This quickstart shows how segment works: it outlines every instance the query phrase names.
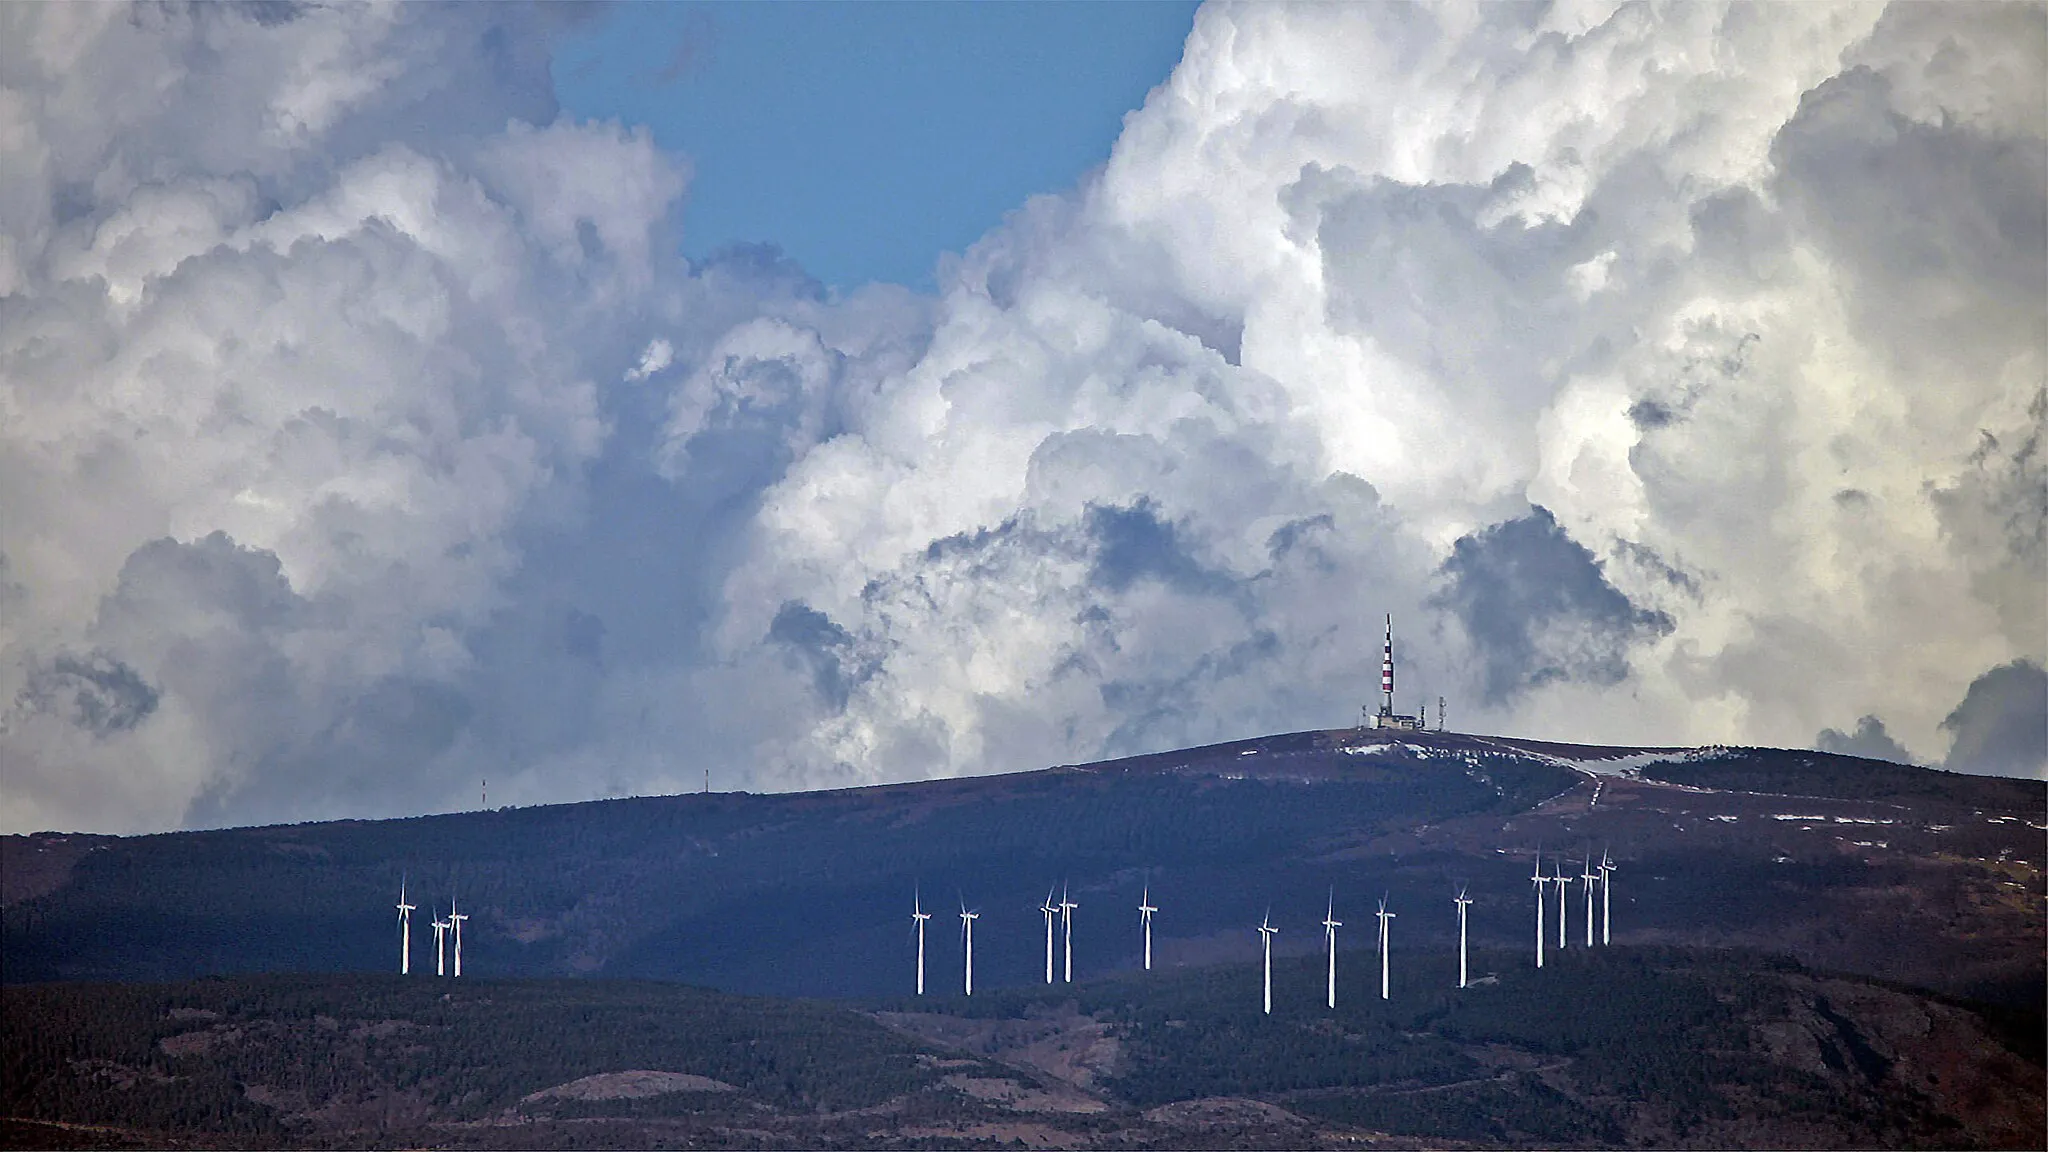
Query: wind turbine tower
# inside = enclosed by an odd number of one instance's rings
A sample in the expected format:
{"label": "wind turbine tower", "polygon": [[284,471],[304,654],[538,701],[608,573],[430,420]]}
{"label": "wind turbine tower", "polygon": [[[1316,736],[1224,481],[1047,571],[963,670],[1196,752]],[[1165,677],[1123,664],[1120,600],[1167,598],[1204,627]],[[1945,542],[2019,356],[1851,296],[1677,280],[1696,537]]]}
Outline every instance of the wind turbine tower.
{"label": "wind turbine tower", "polygon": [[1079,905],[1071,900],[1067,891],[1063,886],[1061,904],[1064,957],[1064,982],[1071,983],[1073,979],[1072,968],[1072,913]]}
{"label": "wind turbine tower", "polygon": [[914,909],[913,916],[917,939],[916,970],[916,989],[919,996],[924,996],[925,972],[925,937],[926,923],[932,916],[921,911],[921,895],[914,893]]}
{"label": "wind turbine tower", "polygon": [[437,909],[432,924],[435,934],[436,962],[436,976],[446,976],[445,955],[446,957],[445,942],[449,924],[445,919],[440,918]]}
{"label": "wind turbine tower", "polygon": [[1149,904],[1149,882],[1144,889],[1139,908],[1143,931],[1143,954],[1144,970],[1150,971],[1152,967],[1152,916],[1159,909]]}
{"label": "wind turbine tower", "polygon": [[1459,988],[1467,988],[1467,933],[1468,907],[1471,902],[1466,889],[1461,887],[1455,901],[1457,912],[1459,935]]}
{"label": "wind turbine tower", "polygon": [[1380,953],[1382,972],[1381,988],[1383,1001],[1389,999],[1389,960],[1390,944],[1389,921],[1397,915],[1387,910],[1386,896],[1382,896],[1377,914],[1379,921]]}
{"label": "wind turbine tower", "polygon": [[1270,964],[1271,958],[1271,938],[1278,930],[1270,925],[1270,909],[1258,930],[1261,935],[1264,959],[1263,1010],[1265,1014],[1270,1014],[1272,1005]]}
{"label": "wind turbine tower", "polygon": [[1603,849],[1603,859],[1599,869],[1601,876],[1601,899],[1602,911],[1601,942],[1603,946],[1609,944],[1610,912],[1609,891],[1612,871],[1617,870],[1611,862],[1605,849]]}
{"label": "wind turbine tower", "polygon": [[1583,887],[1585,900],[1585,927],[1586,945],[1589,949],[1594,946],[1594,887],[1596,876],[1590,856],[1589,846],[1580,878]]}
{"label": "wind turbine tower", "polygon": [[1045,950],[1045,982],[1049,985],[1053,984],[1055,979],[1055,963],[1054,920],[1060,911],[1059,906],[1054,904],[1051,898],[1054,890],[1050,888],[1041,909],[1045,922],[1046,937]]}
{"label": "wind turbine tower", "polygon": [[1545,934],[1544,913],[1547,878],[1542,876],[1540,868],[1540,846],[1536,856],[1535,870],[1532,878],[1535,894],[1535,967],[1541,969],[1544,964],[1544,942]]}
{"label": "wind turbine tower", "polygon": [[966,910],[963,904],[960,916],[963,922],[963,933],[965,948],[964,994],[971,997],[972,993],[972,976],[973,962],[972,939],[972,922],[979,917],[979,913]]}
{"label": "wind turbine tower", "polygon": [[399,925],[401,929],[401,975],[409,975],[410,957],[410,927],[409,914],[417,907],[407,902],[405,878],[402,874],[401,891],[401,898],[397,905]]}
{"label": "wind turbine tower", "polygon": [[1566,902],[1566,888],[1570,881],[1570,877],[1562,872],[1563,857],[1559,856],[1556,866],[1557,870],[1551,881],[1557,885],[1559,911],[1558,916],[1558,947],[1561,952],[1567,946]]}
{"label": "wind turbine tower", "polygon": [[1332,888],[1326,908],[1326,918],[1322,923],[1325,928],[1328,957],[1328,968],[1326,992],[1326,1006],[1333,1010],[1335,1006],[1335,931],[1343,922],[1334,920],[1334,892]]}
{"label": "wind turbine tower", "polygon": [[451,912],[449,917],[453,939],[453,976],[459,978],[462,973],[462,934],[461,923],[470,917],[466,914],[461,914],[455,910],[455,903],[451,896]]}

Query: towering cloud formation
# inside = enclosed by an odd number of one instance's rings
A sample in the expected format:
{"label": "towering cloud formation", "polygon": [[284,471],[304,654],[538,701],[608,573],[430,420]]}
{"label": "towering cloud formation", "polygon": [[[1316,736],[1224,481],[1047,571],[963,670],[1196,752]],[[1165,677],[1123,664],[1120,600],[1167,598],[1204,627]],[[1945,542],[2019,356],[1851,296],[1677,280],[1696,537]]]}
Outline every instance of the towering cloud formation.
{"label": "towering cloud formation", "polygon": [[0,22],[0,824],[114,829],[415,811],[461,803],[483,774],[512,802],[687,787],[708,766],[725,785],[784,788],[996,770],[1349,719],[1375,685],[1379,617],[1395,613],[1407,688],[1452,697],[1460,724],[1574,739],[1798,743],[1861,716],[1894,754],[1985,768],[2017,739],[2048,643],[2040,431],[2048,416],[2048,158],[2040,7],[1259,6],[1202,10],[1181,63],[1082,187],[1032,201],[944,270],[936,299],[881,286],[830,298],[769,249],[688,267],[671,254],[687,169],[630,128],[559,120],[547,92],[547,18],[491,5],[391,9],[22,7]]}

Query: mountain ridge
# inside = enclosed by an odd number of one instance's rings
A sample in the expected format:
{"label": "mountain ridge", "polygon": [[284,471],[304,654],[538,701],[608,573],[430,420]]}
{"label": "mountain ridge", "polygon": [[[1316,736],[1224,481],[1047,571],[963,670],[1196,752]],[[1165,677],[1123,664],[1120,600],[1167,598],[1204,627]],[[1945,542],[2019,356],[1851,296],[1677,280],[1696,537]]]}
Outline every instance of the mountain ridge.
{"label": "mountain ridge", "polygon": [[[1474,938],[1496,946],[1524,939],[1530,853],[1608,849],[1618,859],[1616,928],[1627,940],[1774,947],[1811,963],[1973,995],[2022,1000],[2042,963],[2039,837],[2048,791],[2040,782],[1977,777],[1798,750],[1595,746],[1460,733],[1340,729],[1280,734],[1037,771],[809,792],[684,794],[366,821],[341,821],[107,838],[40,835],[0,838],[6,980],[175,979],[228,971],[372,971],[396,965],[392,904],[400,872],[411,875],[421,925],[451,887],[470,913],[467,969],[481,975],[601,975],[680,979],[751,993],[869,996],[901,987],[910,892],[921,886],[942,917],[954,901],[981,904],[976,981],[993,987],[1031,983],[1040,956],[1038,904],[1047,884],[1069,879],[1085,906],[1076,916],[1084,963],[1092,974],[1135,966],[1136,927],[1114,911],[1148,881],[1168,904],[1159,921],[1161,964],[1198,964],[1249,956],[1244,925],[1270,904],[1283,922],[1306,923],[1331,887],[1352,903],[1384,890],[1410,910],[1459,881],[1474,885]],[[1747,884],[1756,915],[1743,918],[1722,889]],[[1447,923],[1405,919],[1421,939],[1443,941]],[[1281,938],[1283,954],[1309,939],[1297,931]],[[1889,929],[1917,946],[1885,942]]]}

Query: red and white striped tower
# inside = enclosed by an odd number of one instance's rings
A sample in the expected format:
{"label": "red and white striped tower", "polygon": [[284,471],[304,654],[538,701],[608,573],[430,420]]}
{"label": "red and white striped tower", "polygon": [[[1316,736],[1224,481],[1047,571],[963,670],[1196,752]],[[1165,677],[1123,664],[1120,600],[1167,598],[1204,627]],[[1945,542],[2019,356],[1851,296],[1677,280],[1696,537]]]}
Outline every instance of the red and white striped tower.
{"label": "red and white striped tower", "polygon": [[1383,660],[1382,679],[1382,688],[1384,695],[1383,714],[1391,714],[1393,709],[1394,675],[1391,634],[1391,614],[1387,618],[1387,629]]}

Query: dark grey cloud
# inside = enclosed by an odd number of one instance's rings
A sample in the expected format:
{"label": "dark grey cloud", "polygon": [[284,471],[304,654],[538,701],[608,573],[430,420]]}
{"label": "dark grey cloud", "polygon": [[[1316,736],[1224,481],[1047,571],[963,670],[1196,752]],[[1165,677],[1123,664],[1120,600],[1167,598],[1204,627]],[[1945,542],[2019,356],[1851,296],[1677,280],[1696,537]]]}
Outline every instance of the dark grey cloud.
{"label": "dark grey cloud", "polygon": [[2037,778],[2048,776],[2048,672],[2030,660],[2022,659],[1992,668],[1972,682],[1961,703],[1943,720],[1940,728],[1953,734],[1954,740],[1944,766],[1950,770],[1977,774]]}
{"label": "dark grey cloud", "polygon": [[1845,733],[1832,728],[1822,729],[1816,736],[1814,746],[1818,751],[1909,764],[1915,762],[1909,753],[1889,735],[1882,720],[1873,715],[1865,715],[1859,719],[1852,733]]}
{"label": "dark grey cloud", "polygon": [[1121,592],[1140,579],[1154,579],[1181,591],[1193,593],[1221,593],[1233,583],[1227,575],[1206,569],[1181,540],[1179,528],[1159,516],[1157,505],[1148,498],[1141,498],[1128,507],[1090,504],[1084,513],[1083,528],[1096,548],[1091,579],[1100,588]]}
{"label": "dark grey cloud", "polygon": [[1316,538],[1335,529],[1335,519],[1329,513],[1289,521],[1273,531],[1267,542],[1267,552],[1276,563],[1296,554],[1299,549],[1310,552],[1311,560],[1327,571],[1330,567],[1329,556],[1316,548]]}
{"label": "dark grey cloud", "polygon": [[98,652],[83,656],[63,653],[33,672],[17,700],[17,708],[55,714],[95,736],[105,736],[135,728],[156,710],[160,694],[135,669],[106,653]]}
{"label": "dark grey cloud", "polygon": [[235,5],[218,6],[219,11],[251,20],[265,27],[274,27],[301,18],[307,6],[299,0],[249,0],[249,2]]}
{"label": "dark grey cloud", "polygon": [[782,605],[768,629],[767,639],[784,647],[792,657],[810,669],[815,692],[833,711],[844,709],[861,674],[848,666],[853,660],[853,637],[823,613],[801,602],[789,601]]}
{"label": "dark grey cloud", "polygon": [[1542,684],[1561,680],[1613,685],[1629,675],[1628,650],[1637,641],[1668,633],[1674,625],[1666,614],[1637,608],[1607,580],[1601,565],[1589,550],[1569,537],[1548,510],[1538,506],[1530,515],[1501,523],[1458,540],[1440,572],[1445,584],[1432,601],[1460,620],[1480,659],[1482,695],[1489,704],[1499,704]]}
{"label": "dark grey cloud", "polygon": [[2003,439],[1989,429],[1977,429],[1977,445],[1967,458],[1967,467],[1952,484],[1929,491],[1949,546],[1975,564],[1977,589],[2002,612],[2013,635],[2040,635],[2044,628],[2044,598],[2041,594],[2041,573],[2048,568],[2048,477],[2040,450],[2044,427],[2048,427],[2048,389],[2037,389],[2026,406],[2027,426]]}
{"label": "dark grey cloud", "polygon": [[1272,673],[1285,652],[1280,638],[1269,630],[1256,630],[1223,650],[1201,656],[1183,675],[1170,679],[1156,677],[1143,680],[1104,680],[1099,690],[1104,706],[1120,721],[1103,743],[1106,755],[1131,755],[1171,747],[1184,739],[1190,702],[1204,698],[1212,685],[1245,677],[1247,673]]}
{"label": "dark grey cloud", "polygon": [[[2048,300],[2048,141],[2040,136],[2041,74],[2048,69],[2048,11],[2037,5],[1893,5],[1872,37],[1871,54],[1905,57],[1914,65],[1853,66],[1809,90],[1772,142],[1773,189],[1796,233],[1831,261],[1844,286],[1841,301],[1860,341],[1909,377],[1933,382],[1971,377],[1992,382],[2007,377],[2018,342],[2041,340],[2043,302]],[[2015,132],[1984,118],[2014,97],[2032,100],[2034,131]],[[1969,54],[2001,42],[2022,55],[1967,78]]]}
{"label": "dark grey cloud", "polygon": [[[223,734],[183,816],[187,825],[285,821],[399,806],[418,810],[477,774],[490,772],[490,758],[450,755],[465,743],[490,742],[474,730],[479,711],[470,696],[478,683],[498,686],[491,669],[468,665],[437,676],[406,669],[364,673],[359,662],[378,623],[363,605],[294,589],[277,555],[217,532],[192,542],[153,540],[130,555],[114,592],[102,603],[98,631],[124,648],[149,653],[166,693],[177,696],[186,714]],[[592,616],[561,609],[529,630],[552,650],[533,672],[563,678],[601,656],[601,624]],[[528,700],[550,717],[563,709],[557,700]],[[331,661],[303,659],[307,647],[335,654]],[[531,721],[520,733],[536,737]],[[118,673],[101,681],[125,683]]]}
{"label": "dark grey cloud", "polygon": [[1701,584],[1695,575],[1669,563],[1655,549],[1627,540],[1617,540],[1615,546],[1618,557],[1650,574],[1670,586],[1696,598],[1701,594]]}
{"label": "dark grey cloud", "polygon": [[[634,655],[644,647],[672,640],[675,631],[663,623],[665,601],[614,604],[591,589],[521,580],[511,588],[516,598],[466,641],[477,660],[459,676],[458,686],[469,717],[468,732],[480,758],[497,760],[496,779],[510,781],[512,765],[582,745],[603,721],[596,712],[604,679],[632,666]],[[592,610],[558,598],[564,594],[589,596]],[[601,613],[614,613],[612,624]],[[616,726],[627,718],[612,718]]]}
{"label": "dark grey cloud", "polygon": [[[2048,291],[2048,265],[2038,257],[2048,244],[2048,225],[2041,208],[2045,156],[2041,141],[2017,140],[1910,119],[1894,109],[1893,83],[1872,69],[1854,67],[1804,95],[1798,112],[1776,137],[1771,148],[1781,192],[1794,196],[1794,211],[1845,260],[1874,293],[1853,301],[1874,324],[1946,310],[1939,301],[1922,301],[1912,308],[1904,298],[1935,279],[1960,275],[1981,278],[1996,289],[2001,309],[2035,307]],[[2037,38],[2045,32],[2037,8],[2030,23]],[[1914,208],[1947,204],[1949,212],[1914,212]]]}
{"label": "dark grey cloud", "polygon": [[[451,765],[436,762],[466,733],[475,709],[455,687],[407,676],[383,677],[354,694],[302,684],[289,694],[303,729],[275,731],[264,744],[244,746],[245,770],[212,776],[193,800],[184,820],[191,826],[206,827],[232,823],[296,821],[310,813],[335,814],[373,809],[400,797],[413,806],[441,794],[453,782]],[[456,780],[476,780],[466,765]]]}
{"label": "dark grey cloud", "polygon": [[1635,400],[1627,410],[1627,416],[1636,427],[1646,430],[1658,430],[1678,422],[1679,416],[1673,407],[1661,401],[1645,397]]}
{"label": "dark grey cloud", "polygon": [[101,607],[101,627],[117,631],[148,628],[176,621],[173,631],[191,630],[231,623],[239,631],[260,631],[288,626],[300,620],[309,605],[290,587],[276,553],[242,546],[224,532],[217,531],[190,543],[163,538],[139,546],[123,565],[115,592]]}
{"label": "dark grey cloud", "polygon": [[1706,270],[1731,282],[1768,283],[1777,279],[1785,266],[1790,233],[1783,215],[1769,207],[1754,189],[1743,187],[1727,189],[1696,204],[1689,213],[1689,224],[1696,244],[1694,256]]}
{"label": "dark grey cloud", "polygon": [[677,482],[707,500],[742,500],[780,478],[799,453],[838,430],[825,399],[845,370],[847,357],[817,341],[816,332],[767,322],[738,327],[709,352],[708,360],[673,395],[664,461]]}
{"label": "dark grey cloud", "polygon": [[1662,392],[1639,397],[1627,407],[1626,416],[1635,427],[1645,432],[1658,432],[1686,422],[1705,396],[1716,387],[1739,376],[1748,368],[1754,345],[1762,338],[1757,333],[1746,333],[1711,353],[1687,355],[1670,380],[1661,382]]}

